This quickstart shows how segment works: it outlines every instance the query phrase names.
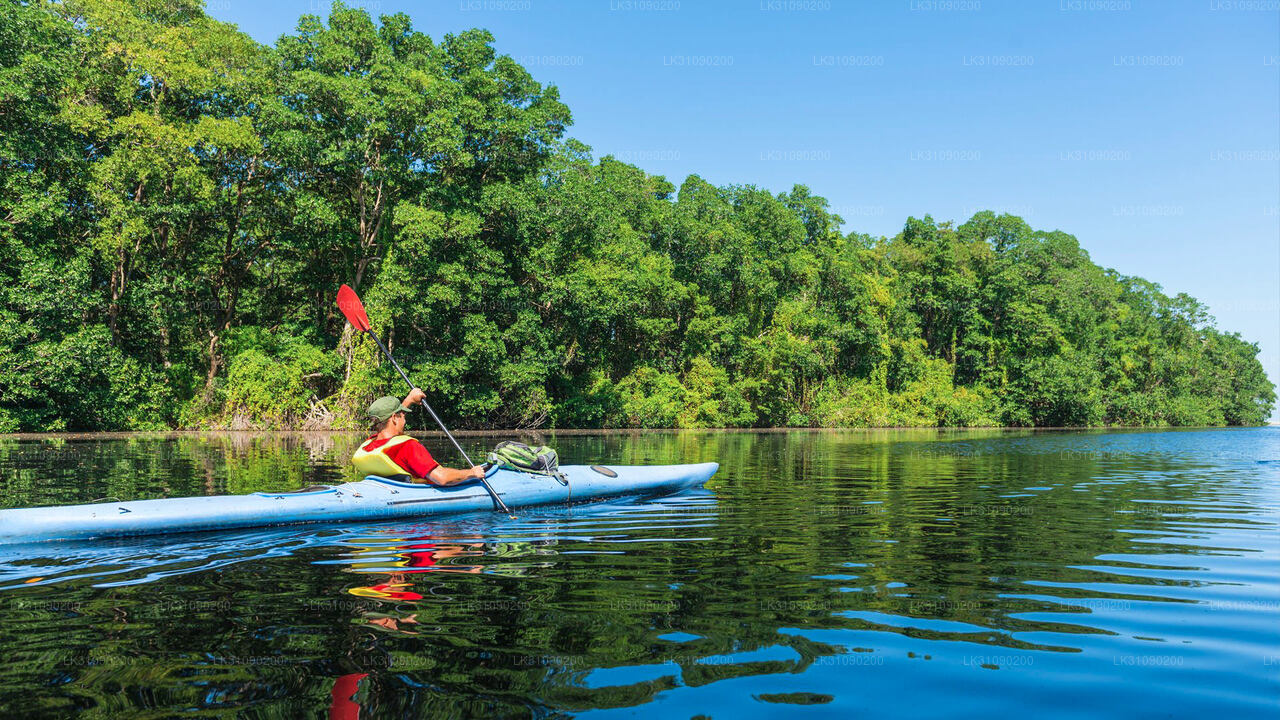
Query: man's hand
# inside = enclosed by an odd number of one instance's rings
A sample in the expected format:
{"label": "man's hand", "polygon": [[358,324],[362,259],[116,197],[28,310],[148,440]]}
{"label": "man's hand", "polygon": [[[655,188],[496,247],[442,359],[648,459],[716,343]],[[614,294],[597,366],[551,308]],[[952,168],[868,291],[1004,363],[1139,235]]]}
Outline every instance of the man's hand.
{"label": "man's hand", "polygon": [[410,407],[422,401],[426,394],[419,388],[414,387],[402,402],[402,407]]}
{"label": "man's hand", "polygon": [[486,467],[483,465],[477,465],[470,468],[469,475],[470,479],[481,479],[485,477],[486,471]]}

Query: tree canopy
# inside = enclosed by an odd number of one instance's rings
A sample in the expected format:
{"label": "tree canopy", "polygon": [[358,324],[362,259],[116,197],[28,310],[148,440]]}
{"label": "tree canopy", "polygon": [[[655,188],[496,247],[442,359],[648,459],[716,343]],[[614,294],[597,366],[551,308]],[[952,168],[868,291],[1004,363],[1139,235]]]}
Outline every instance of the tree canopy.
{"label": "tree canopy", "polygon": [[268,47],[207,16],[194,0],[36,0],[0,4],[0,399],[0,431],[233,427],[353,427],[371,397],[401,390],[371,343],[350,332],[332,300],[344,281],[360,291],[379,331],[446,420],[461,427],[694,427],[950,425],[1247,425],[1265,422],[1276,398],[1251,342],[1217,329],[1206,308],[1191,297],[1096,266],[1072,235],[1033,229],[1018,217],[981,211],[962,224],[910,217],[895,238],[847,233],[827,202],[800,184],[780,195],[752,185],[715,187],[694,174],[677,186],[567,137],[571,116],[554,87],[540,84],[479,29],[432,40],[401,14],[379,17],[336,3],[327,20],[303,15],[294,31]]}

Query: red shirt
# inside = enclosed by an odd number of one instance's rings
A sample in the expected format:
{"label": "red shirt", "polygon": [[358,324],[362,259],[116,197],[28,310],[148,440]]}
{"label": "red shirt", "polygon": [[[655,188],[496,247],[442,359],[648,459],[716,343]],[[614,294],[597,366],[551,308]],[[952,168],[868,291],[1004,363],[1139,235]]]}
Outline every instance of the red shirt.
{"label": "red shirt", "polygon": [[[385,450],[385,455],[395,463],[415,477],[420,478],[426,478],[439,464],[419,441],[415,439],[410,439]],[[380,440],[374,439],[365,446],[366,450],[372,451],[384,445],[389,440]]]}

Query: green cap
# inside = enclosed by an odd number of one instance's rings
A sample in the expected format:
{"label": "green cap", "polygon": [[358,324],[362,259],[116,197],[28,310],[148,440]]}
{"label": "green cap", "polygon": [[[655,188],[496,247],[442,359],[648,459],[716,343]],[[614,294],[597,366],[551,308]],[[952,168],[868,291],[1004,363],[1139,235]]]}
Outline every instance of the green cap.
{"label": "green cap", "polygon": [[384,422],[397,412],[412,412],[411,408],[403,407],[399,398],[392,396],[384,396],[373,402],[369,407],[367,413],[370,416]]}

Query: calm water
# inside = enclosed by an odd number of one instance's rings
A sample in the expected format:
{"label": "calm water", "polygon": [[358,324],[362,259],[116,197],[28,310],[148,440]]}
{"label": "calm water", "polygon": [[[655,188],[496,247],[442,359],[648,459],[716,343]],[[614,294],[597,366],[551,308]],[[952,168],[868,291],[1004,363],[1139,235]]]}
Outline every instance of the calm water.
{"label": "calm water", "polygon": [[[722,470],[706,490],[661,499],[518,511],[518,521],[487,513],[433,521],[262,530],[77,545],[0,547],[0,708],[33,717],[84,709],[99,715],[243,714],[261,717],[507,716],[670,717],[861,716],[1002,717],[1030,711],[1037,717],[1277,718],[1280,706],[1280,429],[1153,432],[913,432],[679,433],[549,437],[567,462],[721,462]],[[347,479],[342,463],[356,439],[342,436],[191,437],[0,441],[0,487],[9,506],[279,489]],[[464,438],[478,452],[496,438]],[[450,458],[443,441],[430,439],[432,450]]]}

